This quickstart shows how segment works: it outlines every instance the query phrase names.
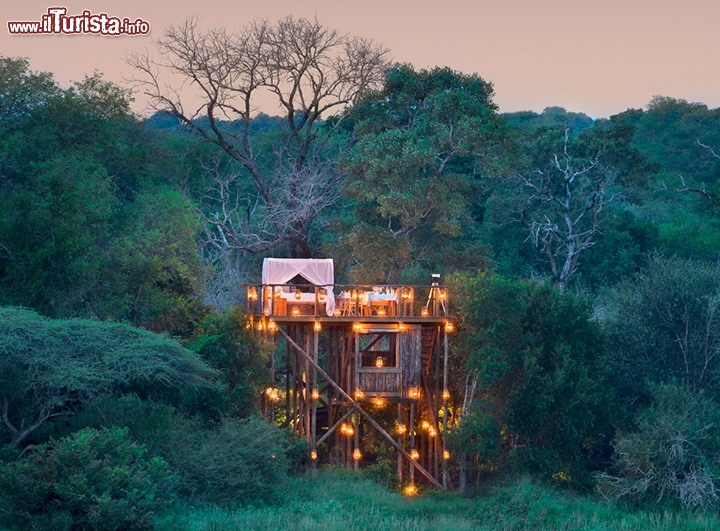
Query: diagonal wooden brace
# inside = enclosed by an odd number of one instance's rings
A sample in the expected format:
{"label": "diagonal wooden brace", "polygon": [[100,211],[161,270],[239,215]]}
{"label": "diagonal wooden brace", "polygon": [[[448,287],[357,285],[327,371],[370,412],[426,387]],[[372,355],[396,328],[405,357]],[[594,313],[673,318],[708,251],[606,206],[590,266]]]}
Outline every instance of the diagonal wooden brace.
{"label": "diagonal wooden brace", "polygon": [[410,455],[380,424],[376,421],[346,392],[335,382],[329,376],[313,359],[308,353],[303,350],[280,326],[279,330],[285,338],[297,351],[303,355],[306,359],[331,386],[341,395],[382,435],[402,454],[408,459],[410,463],[432,483],[437,488],[441,490],[446,490],[427,470],[414,459]]}

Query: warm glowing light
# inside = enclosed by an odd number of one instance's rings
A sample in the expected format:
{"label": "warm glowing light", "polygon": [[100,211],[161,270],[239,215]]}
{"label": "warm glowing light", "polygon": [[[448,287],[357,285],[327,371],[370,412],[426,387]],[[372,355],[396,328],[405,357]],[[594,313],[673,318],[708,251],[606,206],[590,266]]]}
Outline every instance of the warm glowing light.
{"label": "warm glowing light", "polygon": [[411,449],[409,453],[410,457],[414,460],[418,460],[420,456],[419,457],[419,452],[415,449]]}
{"label": "warm glowing light", "polygon": [[382,398],[376,398],[373,402],[376,406],[380,407],[384,407],[386,403],[384,399]]}
{"label": "warm glowing light", "polygon": [[267,328],[270,332],[276,332],[278,328],[277,329],[277,325],[274,320],[270,320],[268,323]]}
{"label": "warm glowing light", "polygon": [[325,295],[324,291],[322,291],[318,294],[318,298],[320,302],[324,302],[325,300]]}
{"label": "warm glowing light", "polygon": [[445,331],[449,333],[454,332],[455,328],[452,322],[446,322],[445,325]]}
{"label": "warm glowing light", "polygon": [[437,433],[436,429],[434,427],[430,426],[427,431],[428,431],[428,436],[431,437],[435,437]]}
{"label": "warm glowing light", "polygon": [[418,492],[418,487],[413,484],[408,484],[403,490],[404,495],[409,496],[415,496]]}
{"label": "warm glowing light", "polygon": [[379,356],[376,358],[376,362],[375,364],[377,368],[382,368],[384,365],[384,358]]}
{"label": "warm glowing light", "polygon": [[412,298],[412,292],[408,289],[405,290],[404,289],[401,296],[403,300],[410,301]]}
{"label": "warm glowing light", "polygon": [[348,436],[352,436],[354,433],[354,427],[350,424],[342,423],[339,429],[341,433]]}
{"label": "warm glowing light", "polygon": [[361,400],[365,398],[365,393],[360,389],[356,389],[354,394],[355,398],[355,400]]}
{"label": "warm glowing light", "polygon": [[361,324],[356,322],[353,326],[353,329],[357,332],[362,330],[362,326]]}
{"label": "warm glowing light", "polygon": [[258,331],[262,331],[265,329],[265,325],[263,321],[259,321],[257,325],[257,329]]}
{"label": "warm glowing light", "polygon": [[258,295],[256,290],[254,287],[250,287],[247,292],[247,296],[250,301],[255,301],[258,299]]}
{"label": "warm glowing light", "polygon": [[316,450],[312,450],[310,453],[310,458],[313,460],[317,460],[318,456],[318,455]]}
{"label": "warm glowing light", "polygon": [[362,454],[360,450],[356,448],[353,452],[353,459],[356,461],[358,461],[362,459]]}
{"label": "warm glowing light", "polygon": [[293,307],[292,310],[292,316],[298,316],[300,315],[300,311],[298,307]]}
{"label": "warm glowing light", "polygon": [[421,316],[424,317],[425,317],[429,316],[429,312],[428,308],[422,308],[421,312]]}
{"label": "warm glowing light", "polygon": [[321,331],[322,327],[320,322],[319,321],[315,321],[314,324],[314,331],[318,332]]}
{"label": "warm glowing light", "polygon": [[450,452],[448,450],[444,450],[443,453],[443,459],[445,460],[449,460],[450,458]]}
{"label": "warm glowing light", "polygon": [[423,420],[421,423],[421,426],[423,430],[427,430],[430,428],[430,424],[427,420]]}
{"label": "warm glowing light", "polygon": [[278,388],[270,387],[265,390],[265,393],[268,400],[272,402],[276,402],[279,401],[280,397],[280,391]]}
{"label": "warm glowing light", "polygon": [[450,398],[450,393],[448,389],[444,389],[442,395],[443,400],[449,400]]}
{"label": "warm glowing light", "polygon": [[399,323],[398,326],[398,331],[400,332],[404,332],[406,328],[404,324],[405,323]]}
{"label": "warm glowing light", "polygon": [[300,300],[301,298],[301,292],[298,290],[296,290],[294,295],[295,299]]}
{"label": "warm glowing light", "polygon": [[320,399],[320,394],[318,390],[317,389],[313,389],[311,393],[311,398],[316,401]]}
{"label": "warm glowing light", "polygon": [[400,435],[404,435],[407,431],[407,427],[403,424],[397,424],[396,429],[397,434]]}
{"label": "warm glowing light", "polygon": [[334,311],[334,316],[341,316],[341,312],[342,313],[340,309],[338,308],[337,307]]}
{"label": "warm glowing light", "polygon": [[440,300],[445,300],[446,298],[446,291],[444,290],[440,290],[439,292],[439,296]]}
{"label": "warm glowing light", "polygon": [[408,389],[408,397],[412,399],[419,399],[420,397],[420,392],[419,388],[415,387],[412,387]]}
{"label": "warm glowing light", "polygon": [[379,308],[378,309],[378,316],[384,316],[386,315],[386,311],[385,308],[381,308],[383,307]]}

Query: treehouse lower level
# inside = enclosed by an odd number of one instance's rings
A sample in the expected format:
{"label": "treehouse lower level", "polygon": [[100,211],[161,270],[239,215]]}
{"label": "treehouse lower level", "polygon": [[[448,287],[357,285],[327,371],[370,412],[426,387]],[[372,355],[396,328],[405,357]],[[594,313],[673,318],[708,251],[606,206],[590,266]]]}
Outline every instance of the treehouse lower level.
{"label": "treehouse lower level", "polygon": [[312,459],[356,468],[385,459],[391,453],[396,454],[398,482],[411,494],[421,483],[443,489],[448,487],[447,452],[445,444],[448,422],[447,366],[448,362],[448,333],[453,328],[447,316],[447,290],[435,283],[430,286],[341,286],[295,285],[291,287],[276,285],[248,286],[248,324],[274,344],[275,352],[270,366],[275,382],[264,394],[264,408],[268,417],[291,429],[294,434],[307,440]]}

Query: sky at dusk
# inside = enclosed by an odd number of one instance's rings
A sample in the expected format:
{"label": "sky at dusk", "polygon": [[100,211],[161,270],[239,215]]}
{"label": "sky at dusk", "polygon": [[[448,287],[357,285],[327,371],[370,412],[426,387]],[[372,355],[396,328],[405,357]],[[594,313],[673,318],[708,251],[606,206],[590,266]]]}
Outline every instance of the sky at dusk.
{"label": "sky at dusk", "polygon": [[[318,19],[324,26],[377,41],[389,48],[393,60],[424,68],[447,66],[467,74],[477,74],[495,86],[495,101],[503,112],[530,110],[538,112],[549,106],[559,106],[597,118],[613,115],[629,108],[644,108],[656,94],[720,107],[720,0],[495,0],[265,0],[253,1],[245,0],[205,2],[182,0],[151,4],[145,0],[117,1],[95,1],[51,3],[26,0],[2,6],[3,27],[0,33],[0,55],[28,58],[34,71],[50,71],[63,87],[97,70],[110,80],[125,85],[132,72],[124,60],[129,51],[155,48],[152,40],[160,38],[167,27],[191,16],[199,17],[202,27],[240,29],[254,19],[263,18],[275,21],[288,15]],[[148,36],[52,35],[10,35],[7,21],[39,21],[51,6],[64,6],[71,16],[85,11],[133,20],[140,18],[150,24],[151,30]],[[146,115],[149,111],[140,97],[135,110]]]}

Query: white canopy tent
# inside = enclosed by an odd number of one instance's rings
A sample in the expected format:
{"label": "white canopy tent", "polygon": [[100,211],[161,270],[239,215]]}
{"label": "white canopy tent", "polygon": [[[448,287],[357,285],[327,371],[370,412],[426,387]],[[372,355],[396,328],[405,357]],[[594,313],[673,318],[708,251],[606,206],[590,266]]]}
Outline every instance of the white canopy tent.
{"label": "white canopy tent", "polygon": [[325,288],[326,312],[328,316],[334,315],[335,307],[335,301],[333,289],[334,281],[334,265],[332,259],[298,259],[276,258],[265,258],[263,263],[262,280],[262,285],[274,285],[286,283],[298,274],[313,284]]}

